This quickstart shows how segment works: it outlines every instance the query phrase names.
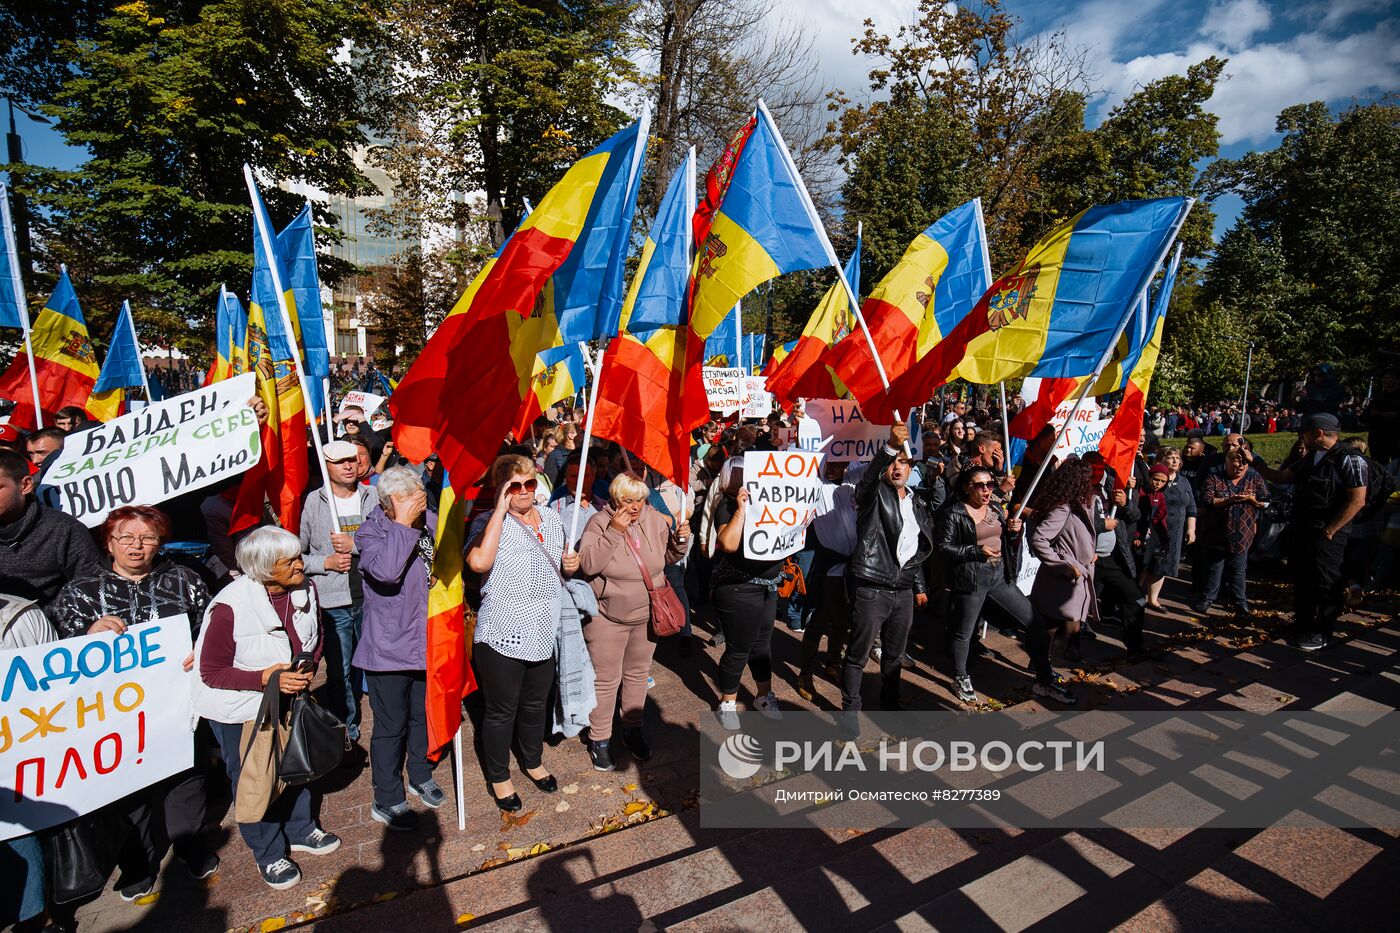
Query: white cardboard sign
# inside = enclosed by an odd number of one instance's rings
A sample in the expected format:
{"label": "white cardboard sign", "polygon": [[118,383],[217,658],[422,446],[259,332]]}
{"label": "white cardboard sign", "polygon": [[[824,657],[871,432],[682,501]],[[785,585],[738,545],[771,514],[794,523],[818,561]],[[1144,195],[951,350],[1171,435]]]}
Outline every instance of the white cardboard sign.
{"label": "white cardboard sign", "polygon": [[338,412],[343,413],[347,407],[353,406],[361,408],[367,418],[373,415],[386,400],[384,396],[361,391],[351,391],[346,393],[339,403]]}
{"label": "white cardboard sign", "polygon": [[187,616],[177,615],[131,627],[121,635],[110,632],[82,636],[0,654],[0,830],[0,841],[62,824],[191,767],[193,756],[190,674],[181,667],[192,647]]}
{"label": "white cardboard sign", "polygon": [[735,367],[703,367],[702,374],[709,408],[721,414],[727,414],[740,410],[747,402],[746,383],[744,369]]}
{"label": "white cardboard sign", "polygon": [[262,454],[260,428],[255,413],[245,404],[255,393],[255,373],[246,373],[147,407],[112,420],[90,430],[72,434],[47,466],[37,492],[43,504],[74,516],[89,528],[99,526],[113,508],[129,505],[153,505],[247,471],[258,462]]}
{"label": "white cardboard sign", "polygon": [[744,454],[744,477],[749,496],[743,531],[743,553],[746,558],[764,560],[780,559],[801,550],[807,527],[819,511],[822,502],[823,454],[803,451],[749,452]]}
{"label": "white cardboard sign", "polygon": [[[804,450],[822,450],[830,462],[861,462],[871,460],[877,451],[888,442],[890,428],[888,424],[877,424],[866,420],[854,400],[807,399],[805,403],[805,416],[798,421],[798,447]],[[911,413],[909,442],[915,461],[922,459],[922,433],[917,422],[917,414]]]}
{"label": "white cardboard sign", "polygon": [[766,389],[766,376],[744,376],[746,399],[740,411],[740,418],[766,418],[773,411],[772,396]]}

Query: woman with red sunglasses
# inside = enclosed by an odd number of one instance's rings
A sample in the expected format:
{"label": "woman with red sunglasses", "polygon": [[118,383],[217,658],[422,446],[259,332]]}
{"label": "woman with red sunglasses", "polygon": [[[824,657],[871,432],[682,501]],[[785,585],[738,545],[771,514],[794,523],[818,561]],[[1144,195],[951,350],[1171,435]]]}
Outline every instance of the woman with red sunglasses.
{"label": "woman with red sunglasses", "polygon": [[562,575],[572,575],[579,567],[578,553],[565,550],[565,530],[557,513],[537,505],[535,495],[538,484],[534,462],[521,455],[507,455],[497,458],[489,475],[498,492],[494,510],[479,515],[472,524],[466,558],[469,568],[482,576],[482,600],[477,616],[472,661],[485,706],[481,735],[483,764],[497,807],[511,813],[524,807],[509,774],[511,738],[519,741],[521,768],[541,792],[552,793],[558,789],[557,779],[541,764],[549,696],[555,681],[555,648],[565,594]]}

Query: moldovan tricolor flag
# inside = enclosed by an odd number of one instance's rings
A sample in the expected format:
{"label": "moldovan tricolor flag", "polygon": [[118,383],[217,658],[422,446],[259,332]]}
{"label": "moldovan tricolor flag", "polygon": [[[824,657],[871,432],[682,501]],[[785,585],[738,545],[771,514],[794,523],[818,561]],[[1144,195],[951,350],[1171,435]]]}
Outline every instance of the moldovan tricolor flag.
{"label": "moldovan tricolor flag", "polygon": [[683,489],[689,488],[689,432],[709,416],[699,365],[704,343],[682,321],[691,260],[691,222],[695,189],[694,149],[674,174],[653,223],[622,312],[623,334],[609,343],[600,371],[594,415],[594,435],[620,444]]}
{"label": "moldovan tricolor flag", "polygon": [[[230,525],[231,535],[262,522],[265,496],[282,528],[298,534],[302,500],[309,476],[307,418],[305,403],[293,360],[298,348],[285,340],[285,329],[281,327],[277,288],[273,276],[273,263],[278,264],[278,277],[286,270],[260,194],[249,176],[254,219],[253,230],[254,263],[245,342],[248,369],[257,374],[257,393],[270,411],[262,431],[263,457],[243,476]],[[274,343],[270,338],[269,330],[274,320],[281,339]],[[271,256],[265,246],[264,237],[273,244]]]}
{"label": "moldovan tricolor flag", "polygon": [[797,340],[793,340],[781,345],[775,349],[773,354],[765,366],[763,372],[764,377],[771,377],[776,371],[778,367],[796,347],[798,342]]}
{"label": "moldovan tricolor flag", "polygon": [[436,513],[435,548],[432,567],[433,580],[428,596],[426,647],[426,677],[425,708],[428,736],[428,758],[438,761],[459,730],[462,722],[462,698],[478,688],[469,662],[472,637],[465,624],[463,578],[466,510],[464,501],[458,498],[449,482],[443,485]]}
{"label": "moldovan tricolor flag", "polygon": [[216,313],[215,329],[216,337],[216,355],[203,383],[205,387],[243,373],[247,371],[247,351],[246,342],[248,327],[248,315],[237,296],[221,286]]}
{"label": "moldovan tricolor flag", "polygon": [[[100,371],[79,302],[65,267],[61,267],[60,277],[50,298],[32,324],[31,337],[39,396],[46,412],[52,412],[69,405],[85,406]],[[24,429],[34,429],[37,423],[33,405],[27,352],[21,348],[0,380],[0,396],[14,400],[16,404],[9,422]]]}
{"label": "moldovan tricolor flag", "polygon": [[144,387],[145,381],[131,309],[128,301],[124,301],[114,328],[112,338],[98,378],[86,406],[87,415],[99,421],[106,422],[126,412],[126,389]]}
{"label": "moldovan tricolor flag", "polygon": [[1194,201],[1174,197],[1091,207],[1051,231],[1032,248],[1014,270],[996,281],[967,316],[892,384],[887,403],[898,409],[926,401],[933,389],[956,378],[983,385],[1030,375],[1046,378],[1076,377],[1101,372],[1124,330],[1130,314],[1171,245]]}
{"label": "moldovan tricolor flag", "polygon": [[900,260],[876,286],[861,308],[870,336],[856,326],[824,355],[823,361],[859,403],[865,417],[881,424],[890,420],[894,409],[908,406],[894,405],[883,398],[884,391],[871,347],[872,340],[891,383],[908,370],[964,318],[989,285],[986,238],[979,199],[975,199],[941,216],[910,243]]}
{"label": "moldovan tricolor flag", "polygon": [[707,200],[696,216],[694,269],[689,324],[701,338],[708,337],[741,299],[761,283],[785,273],[825,267],[831,263],[823,236],[782,138],[764,106],[760,105],[754,119],[734,139],[707,178]]}
{"label": "moldovan tricolor flag", "polygon": [[[1140,334],[1135,335],[1134,350],[1111,368],[1118,376],[1111,391],[1121,389],[1124,393],[1121,403],[1100,443],[1099,449],[1108,464],[1125,483],[1130,474],[1144,424],[1145,402],[1160,351],[1165,320],[1181,256],[1182,247],[1178,246],[1156,295],[1151,312]],[[1109,376],[1111,371],[1107,368],[1104,375]]]}
{"label": "moldovan tricolor flag", "polygon": [[[312,417],[321,418],[323,405],[323,380],[329,376],[329,353],[321,299],[321,288],[318,272],[311,205],[309,200],[288,225],[276,237],[276,249],[282,261],[282,283],[287,299],[289,315],[295,332],[296,344],[302,351]],[[280,313],[269,318],[271,344],[279,354],[285,353],[290,360],[290,345],[286,344],[280,323]]]}
{"label": "moldovan tricolor flag", "polygon": [[[395,417],[394,438],[398,450],[415,463],[437,451],[460,496],[467,498],[496,455],[504,436],[518,425],[540,352],[563,345],[564,330],[600,334],[607,326],[593,319],[600,308],[579,306],[570,315],[544,314],[542,290],[589,230],[590,220],[602,216],[594,207],[596,198],[613,193],[604,180],[620,170],[618,160],[630,170],[635,158],[634,148],[645,143],[638,123],[612,137],[573,165],[520,225],[495,258],[486,265],[435,332],[389,401]],[[584,262],[585,275],[607,276],[611,261],[603,263]],[[560,304],[558,291],[553,299],[560,314],[573,305]],[[610,217],[609,230],[616,235],[617,218]],[[600,237],[612,249],[617,236]]]}
{"label": "moldovan tricolor flag", "polygon": [[[798,340],[786,347],[787,351],[781,357],[775,352],[775,365],[767,372],[767,388],[786,408],[801,398],[839,399],[846,395],[845,387],[831,369],[822,362],[823,355],[849,334],[858,330],[847,293],[839,279],[828,290],[811,316]],[[859,237],[845,268],[846,279],[852,290],[859,296],[861,241]]]}

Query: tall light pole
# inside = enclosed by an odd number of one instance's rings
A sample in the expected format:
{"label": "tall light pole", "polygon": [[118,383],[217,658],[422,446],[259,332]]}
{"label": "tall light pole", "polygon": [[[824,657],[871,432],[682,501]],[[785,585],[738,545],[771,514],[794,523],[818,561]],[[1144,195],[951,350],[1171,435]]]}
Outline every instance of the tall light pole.
{"label": "tall light pole", "polygon": [[1240,412],[1239,433],[1244,434],[1248,417],[1247,404],[1252,364],[1252,354],[1255,342],[1247,338],[1226,336],[1224,339],[1236,342],[1242,342],[1247,344],[1247,356],[1246,373],[1241,401]]}
{"label": "tall light pole", "polygon": [[[31,257],[31,244],[28,223],[27,199],[22,195],[11,170],[10,193],[13,224],[17,251],[23,273],[27,275],[32,272]],[[18,133],[15,116],[16,109],[37,123],[48,124],[52,121],[16,105],[13,100],[7,98],[9,124],[6,139],[7,161],[13,166],[24,162],[22,139]]]}

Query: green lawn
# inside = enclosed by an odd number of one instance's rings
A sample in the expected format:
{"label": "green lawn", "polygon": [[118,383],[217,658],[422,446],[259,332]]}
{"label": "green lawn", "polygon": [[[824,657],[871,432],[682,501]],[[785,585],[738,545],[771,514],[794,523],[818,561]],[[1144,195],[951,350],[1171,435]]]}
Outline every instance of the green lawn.
{"label": "green lawn", "polygon": [[[1277,433],[1273,434],[1251,434],[1247,435],[1256,453],[1265,459],[1270,465],[1277,466],[1284,460],[1297,439],[1296,434]],[[1184,448],[1186,439],[1181,437],[1162,440],[1163,446]],[[1221,448],[1221,437],[1208,438],[1209,443],[1218,450]],[[1365,433],[1343,434],[1344,437],[1356,436],[1367,437]]]}

